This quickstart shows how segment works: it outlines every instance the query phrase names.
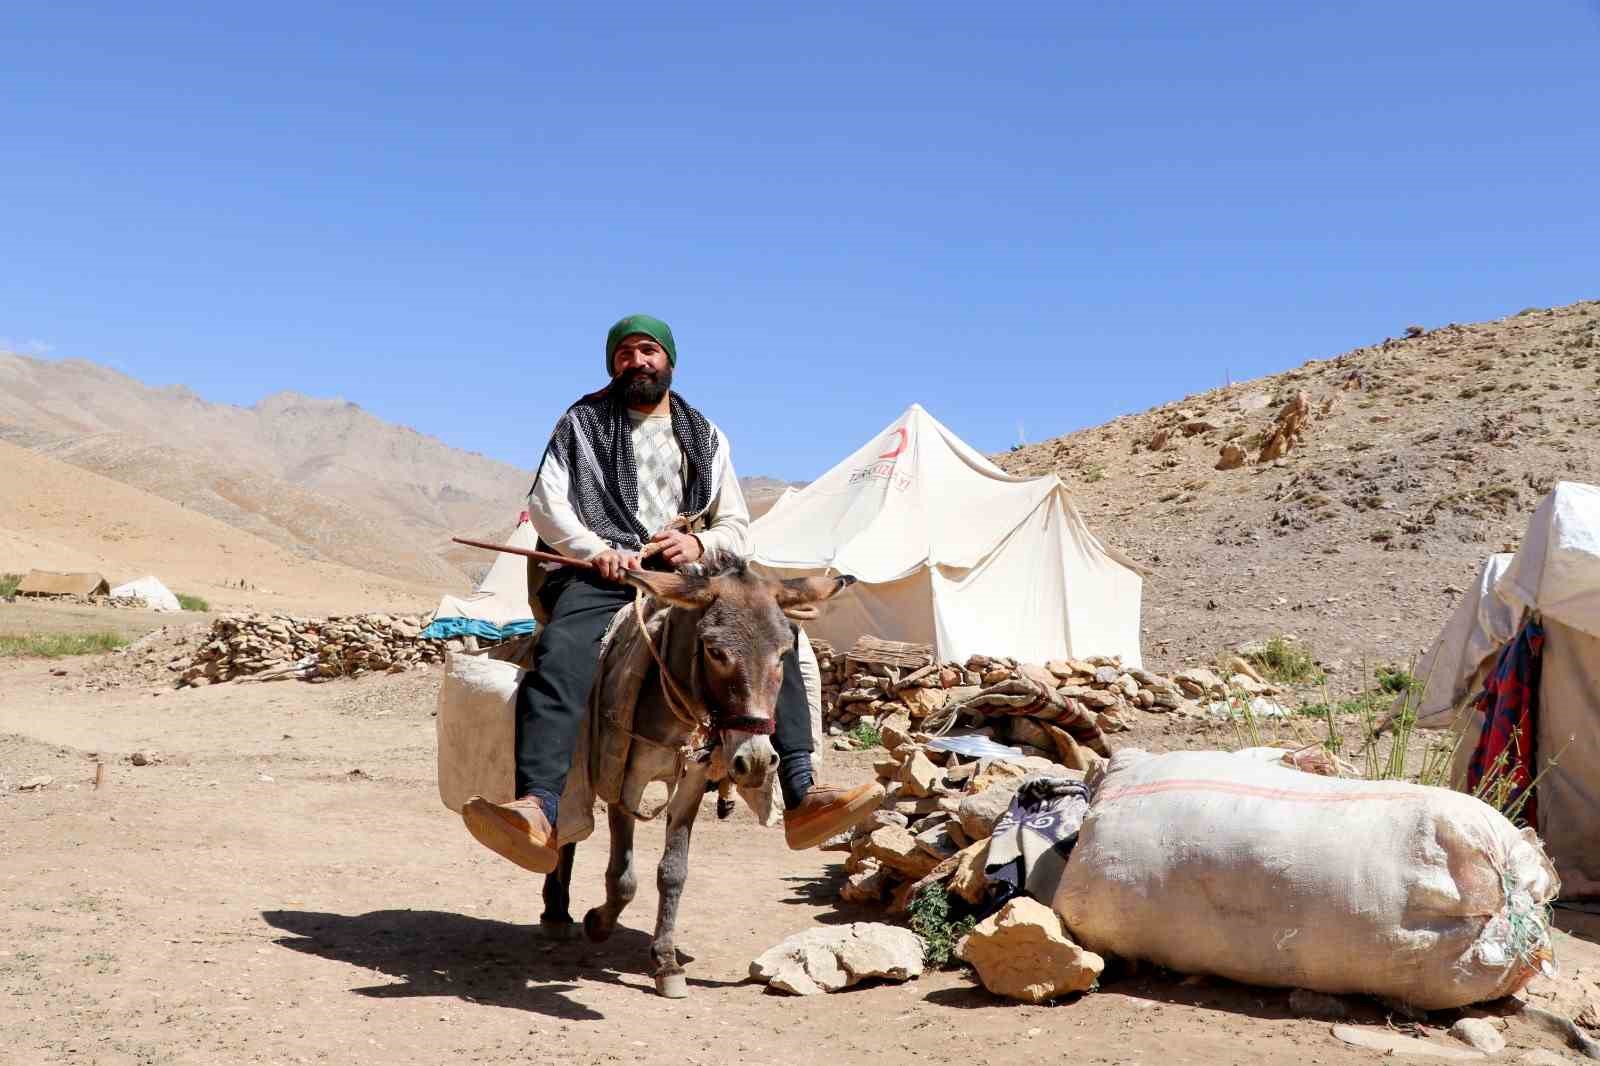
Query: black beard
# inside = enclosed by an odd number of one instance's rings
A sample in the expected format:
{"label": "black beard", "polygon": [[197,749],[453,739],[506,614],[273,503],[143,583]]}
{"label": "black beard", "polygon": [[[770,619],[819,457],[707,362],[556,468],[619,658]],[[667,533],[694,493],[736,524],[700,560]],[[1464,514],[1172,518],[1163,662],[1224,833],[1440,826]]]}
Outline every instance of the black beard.
{"label": "black beard", "polygon": [[672,368],[668,365],[657,372],[653,372],[637,369],[626,371],[621,379],[622,395],[625,404],[629,406],[641,406],[657,404],[665,397],[670,388],[672,380]]}

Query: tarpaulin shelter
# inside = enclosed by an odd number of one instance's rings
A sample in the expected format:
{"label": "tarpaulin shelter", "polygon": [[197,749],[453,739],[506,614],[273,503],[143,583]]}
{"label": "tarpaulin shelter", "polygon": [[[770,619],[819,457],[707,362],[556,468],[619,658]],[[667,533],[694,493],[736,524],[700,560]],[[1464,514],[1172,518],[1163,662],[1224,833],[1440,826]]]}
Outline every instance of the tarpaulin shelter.
{"label": "tarpaulin shelter", "polygon": [[789,492],[752,526],[755,567],[775,577],[848,573],[859,582],[825,604],[820,619],[806,623],[807,631],[847,650],[861,635],[932,645],[941,660],[962,660],[975,653],[1011,656],[1036,663],[1070,656],[1117,655],[1128,666],[1140,665],[1140,606],[1142,579],[1132,564],[1093,536],[1057,476],[1023,477],[1008,475],[915,403],[867,443],[806,487]]}
{"label": "tarpaulin shelter", "polygon": [[1462,729],[1452,769],[1452,784],[1465,785],[1467,763],[1484,729],[1483,716],[1472,705],[1497,657],[1530,617],[1537,617],[1545,630],[1537,701],[1536,760],[1537,829],[1558,869],[1564,898],[1600,897],[1600,767],[1600,487],[1562,481],[1538,505],[1518,552],[1490,556],[1415,673],[1427,682],[1420,699],[1413,698],[1419,727]]}
{"label": "tarpaulin shelter", "polygon": [[110,590],[109,584],[101,574],[92,572],[66,573],[32,570],[18,584],[15,594],[23,596],[74,596],[85,597],[107,595]]}

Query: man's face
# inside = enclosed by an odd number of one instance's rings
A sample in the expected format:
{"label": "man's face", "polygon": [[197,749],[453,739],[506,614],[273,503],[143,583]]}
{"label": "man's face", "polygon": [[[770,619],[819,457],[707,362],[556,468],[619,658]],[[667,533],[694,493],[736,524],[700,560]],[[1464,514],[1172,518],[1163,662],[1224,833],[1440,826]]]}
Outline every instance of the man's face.
{"label": "man's face", "polygon": [[659,403],[669,390],[672,380],[672,371],[666,351],[653,339],[644,335],[635,334],[624,338],[614,350],[613,358],[614,380],[622,390],[624,401],[630,405],[643,405]]}

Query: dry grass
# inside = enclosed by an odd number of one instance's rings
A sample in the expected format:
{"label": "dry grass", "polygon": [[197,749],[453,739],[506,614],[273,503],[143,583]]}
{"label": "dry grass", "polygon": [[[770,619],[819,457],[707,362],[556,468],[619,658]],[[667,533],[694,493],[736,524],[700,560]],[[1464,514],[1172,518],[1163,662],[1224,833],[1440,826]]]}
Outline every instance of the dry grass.
{"label": "dry grass", "polygon": [[91,632],[93,633],[0,634],[0,658],[54,658],[107,652],[124,646],[128,640],[121,635],[111,632]]}

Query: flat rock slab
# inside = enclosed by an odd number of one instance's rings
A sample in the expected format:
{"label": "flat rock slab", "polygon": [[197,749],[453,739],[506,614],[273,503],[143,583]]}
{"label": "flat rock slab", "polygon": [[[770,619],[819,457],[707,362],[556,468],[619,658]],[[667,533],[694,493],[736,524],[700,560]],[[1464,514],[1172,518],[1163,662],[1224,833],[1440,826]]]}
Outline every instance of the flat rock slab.
{"label": "flat rock slab", "polygon": [[1480,1060],[1488,1058],[1484,1053],[1469,1049],[1451,1047],[1378,1029],[1363,1028],[1347,1025],[1333,1025],[1331,1034],[1348,1045],[1400,1055],[1455,1060]]}
{"label": "flat rock slab", "polygon": [[846,926],[813,928],[785,939],[751,962],[750,976],[779,991],[799,995],[810,995],[841,990],[873,977],[902,982],[919,976],[924,968],[923,942],[908,929],[881,923],[860,922]]}

